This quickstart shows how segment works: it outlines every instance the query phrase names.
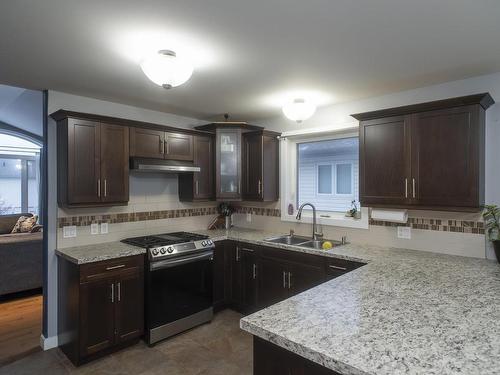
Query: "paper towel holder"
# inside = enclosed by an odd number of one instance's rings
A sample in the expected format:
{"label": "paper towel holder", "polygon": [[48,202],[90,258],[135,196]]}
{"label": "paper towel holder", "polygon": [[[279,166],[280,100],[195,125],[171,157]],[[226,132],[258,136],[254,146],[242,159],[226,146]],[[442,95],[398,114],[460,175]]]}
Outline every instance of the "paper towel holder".
{"label": "paper towel holder", "polygon": [[388,222],[400,223],[404,224],[408,222],[408,210],[404,209],[397,210],[395,209],[384,209],[372,208],[370,216],[372,220]]}

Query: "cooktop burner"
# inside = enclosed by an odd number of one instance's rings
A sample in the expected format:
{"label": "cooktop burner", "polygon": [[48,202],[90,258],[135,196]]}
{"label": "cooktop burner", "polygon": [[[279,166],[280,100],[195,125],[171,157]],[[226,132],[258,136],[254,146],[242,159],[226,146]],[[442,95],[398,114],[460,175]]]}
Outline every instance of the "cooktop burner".
{"label": "cooktop burner", "polygon": [[201,235],[193,233],[185,232],[175,232],[171,233],[168,233],[156,235],[144,236],[124,239],[122,242],[132,245],[144,248],[149,248],[161,246],[165,246],[195,241],[203,240],[209,237],[205,235]]}

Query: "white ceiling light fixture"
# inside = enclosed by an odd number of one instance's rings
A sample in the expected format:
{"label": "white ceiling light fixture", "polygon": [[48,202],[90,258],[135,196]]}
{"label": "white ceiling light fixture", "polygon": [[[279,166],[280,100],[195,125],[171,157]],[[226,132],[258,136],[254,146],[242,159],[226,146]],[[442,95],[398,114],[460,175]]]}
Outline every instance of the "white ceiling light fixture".
{"label": "white ceiling light fixture", "polygon": [[285,116],[289,119],[295,121],[299,123],[310,118],[314,114],[316,110],[316,106],[311,102],[307,102],[302,98],[297,98],[283,106],[282,110]]}
{"label": "white ceiling light fixture", "polygon": [[172,50],[162,49],[156,53],[143,59],[140,65],[145,75],[154,83],[166,89],[168,89],[179,86],[189,80],[193,72],[193,65],[187,60],[180,57]]}

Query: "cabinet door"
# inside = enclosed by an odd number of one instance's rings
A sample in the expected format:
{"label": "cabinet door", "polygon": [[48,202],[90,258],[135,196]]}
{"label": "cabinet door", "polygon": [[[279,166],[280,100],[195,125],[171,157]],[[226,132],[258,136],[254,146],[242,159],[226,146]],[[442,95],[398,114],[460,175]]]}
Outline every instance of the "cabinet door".
{"label": "cabinet door", "polygon": [[248,248],[243,245],[241,248],[241,299],[240,310],[245,313],[252,313],[257,307],[257,282],[258,272],[257,257],[254,253],[254,250]]}
{"label": "cabinet door", "polygon": [[201,171],[198,173],[194,173],[194,199],[209,199],[214,197],[214,157],[213,138],[211,137],[197,136],[194,139],[194,163],[200,167]]}
{"label": "cabinet door", "polygon": [[217,199],[234,200],[241,200],[241,130],[237,129],[217,129],[216,134],[216,195]]}
{"label": "cabinet door", "polygon": [[131,127],[130,130],[130,156],[136,157],[153,158],[164,159],[165,149],[164,139],[165,134],[163,131]]}
{"label": "cabinet door", "polygon": [[234,306],[238,308],[241,303],[241,251],[239,246],[237,242],[231,242],[228,242],[226,251],[229,258],[230,272],[230,303]]}
{"label": "cabinet door", "polygon": [[278,302],[287,298],[289,293],[288,289],[287,270],[284,262],[274,259],[262,257],[259,262],[258,289],[258,296],[259,298],[258,303],[260,308],[263,308]]}
{"label": "cabinet door", "polygon": [[289,274],[288,287],[290,290],[290,295],[295,295],[320,284],[325,281],[325,270],[323,264],[296,264],[294,263],[289,265]]}
{"label": "cabinet door", "polygon": [[475,207],[480,207],[479,188],[479,147],[480,143],[478,127],[478,105],[461,107],[422,113],[415,115],[412,128],[412,198],[415,198],[415,203],[422,206]]}
{"label": "cabinet door", "polygon": [[193,136],[185,134],[175,133],[165,133],[165,159],[180,160],[193,161]]}
{"label": "cabinet door", "polygon": [[101,201],[99,188],[100,182],[100,124],[97,122],[75,119],[68,119],[68,143],[67,148],[68,156],[67,174],[68,172],[68,204],[96,203]]}
{"label": "cabinet door", "polygon": [[409,119],[405,117],[393,117],[360,122],[360,200],[363,205],[375,204],[409,204],[410,169],[409,146]]}
{"label": "cabinet door", "polygon": [[129,128],[121,126],[106,124],[101,124],[101,195],[102,202],[124,202],[129,201]]}
{"label": "cabinet door", "polygon": [[245,134],[243,137],[243,165],[242,169],[243,175],[243,198],[247,200],[262,200],[263,196],[263,137],[259,134]]}
{"label": "cabinet door", "polygon": [[144,330],[144,300],[144,277],[142,272],[124,272],[117,280],[115,284],[116,312],[116,337],[117,343],[129,340],[141,336]]}
{"label": "cabinet door", "polygon": [[116,297],[114,289],[114,280],[107,278],[83,283],[80,286],[80,333],[81,337],[80,342],[80,356],[85,357],[93,354],[110,347],[114,344],[115,318],[114,314]]}
{"label": "cabinet door", "polygon": [[[214,308],[219,309],[224,307],[226,303],[226,294],[227,292],[226,287],[226,272],[231,270],[226,266],[226,245],[225,241],[223,242],[217,242],[215,246],[214,255]],[[229,278],[228,274],[227,278]]]}

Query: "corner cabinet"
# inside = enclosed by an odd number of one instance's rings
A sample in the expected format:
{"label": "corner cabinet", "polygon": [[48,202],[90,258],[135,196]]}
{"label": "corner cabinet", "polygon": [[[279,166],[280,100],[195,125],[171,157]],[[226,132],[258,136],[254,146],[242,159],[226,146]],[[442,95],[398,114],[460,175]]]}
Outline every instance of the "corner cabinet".
{"label": "corner cabinet", "polygon": [[354,115],[360,122],[360,203],[366,206],[423,209],[469,211],[479,211],[484,202],[485,124],[485,110],[494,103],[489,94],[475,95]]}
{"label": "corner cabinet", "polygon": [[105,261],[80,265],[75,264],[63,258],[59,258],[58,267],[58,338],[60,348],[75,365],[79,365],[137,342],[144,332],[144,255],[138,255]]}
{"label": "corner cabinet", "polygon": [[241,141],[242,133],[241,129],[216,129],[216,196],[218,200],[242,200],[241,183]]}
{"label": "corner cabinet", "polygon": [[194,138],[194,146],[193,161],[195,165],[200,167],[201,172],[179,174],[178,179],[179,185],[179,197],[180,201],[206,201],[215,199],[214,172],[214,157],[215,153],[214,146],[214,137],[209,135],[205,136],[200,136],[196,135]]}
{"label": "corner cabinet", "polygon": [[58,201],[61,206],[76,207],[123,204],[129,201],[129,131],[128,127],[84,119],[67,117],[58,121],[57,125],[58,147]]}

